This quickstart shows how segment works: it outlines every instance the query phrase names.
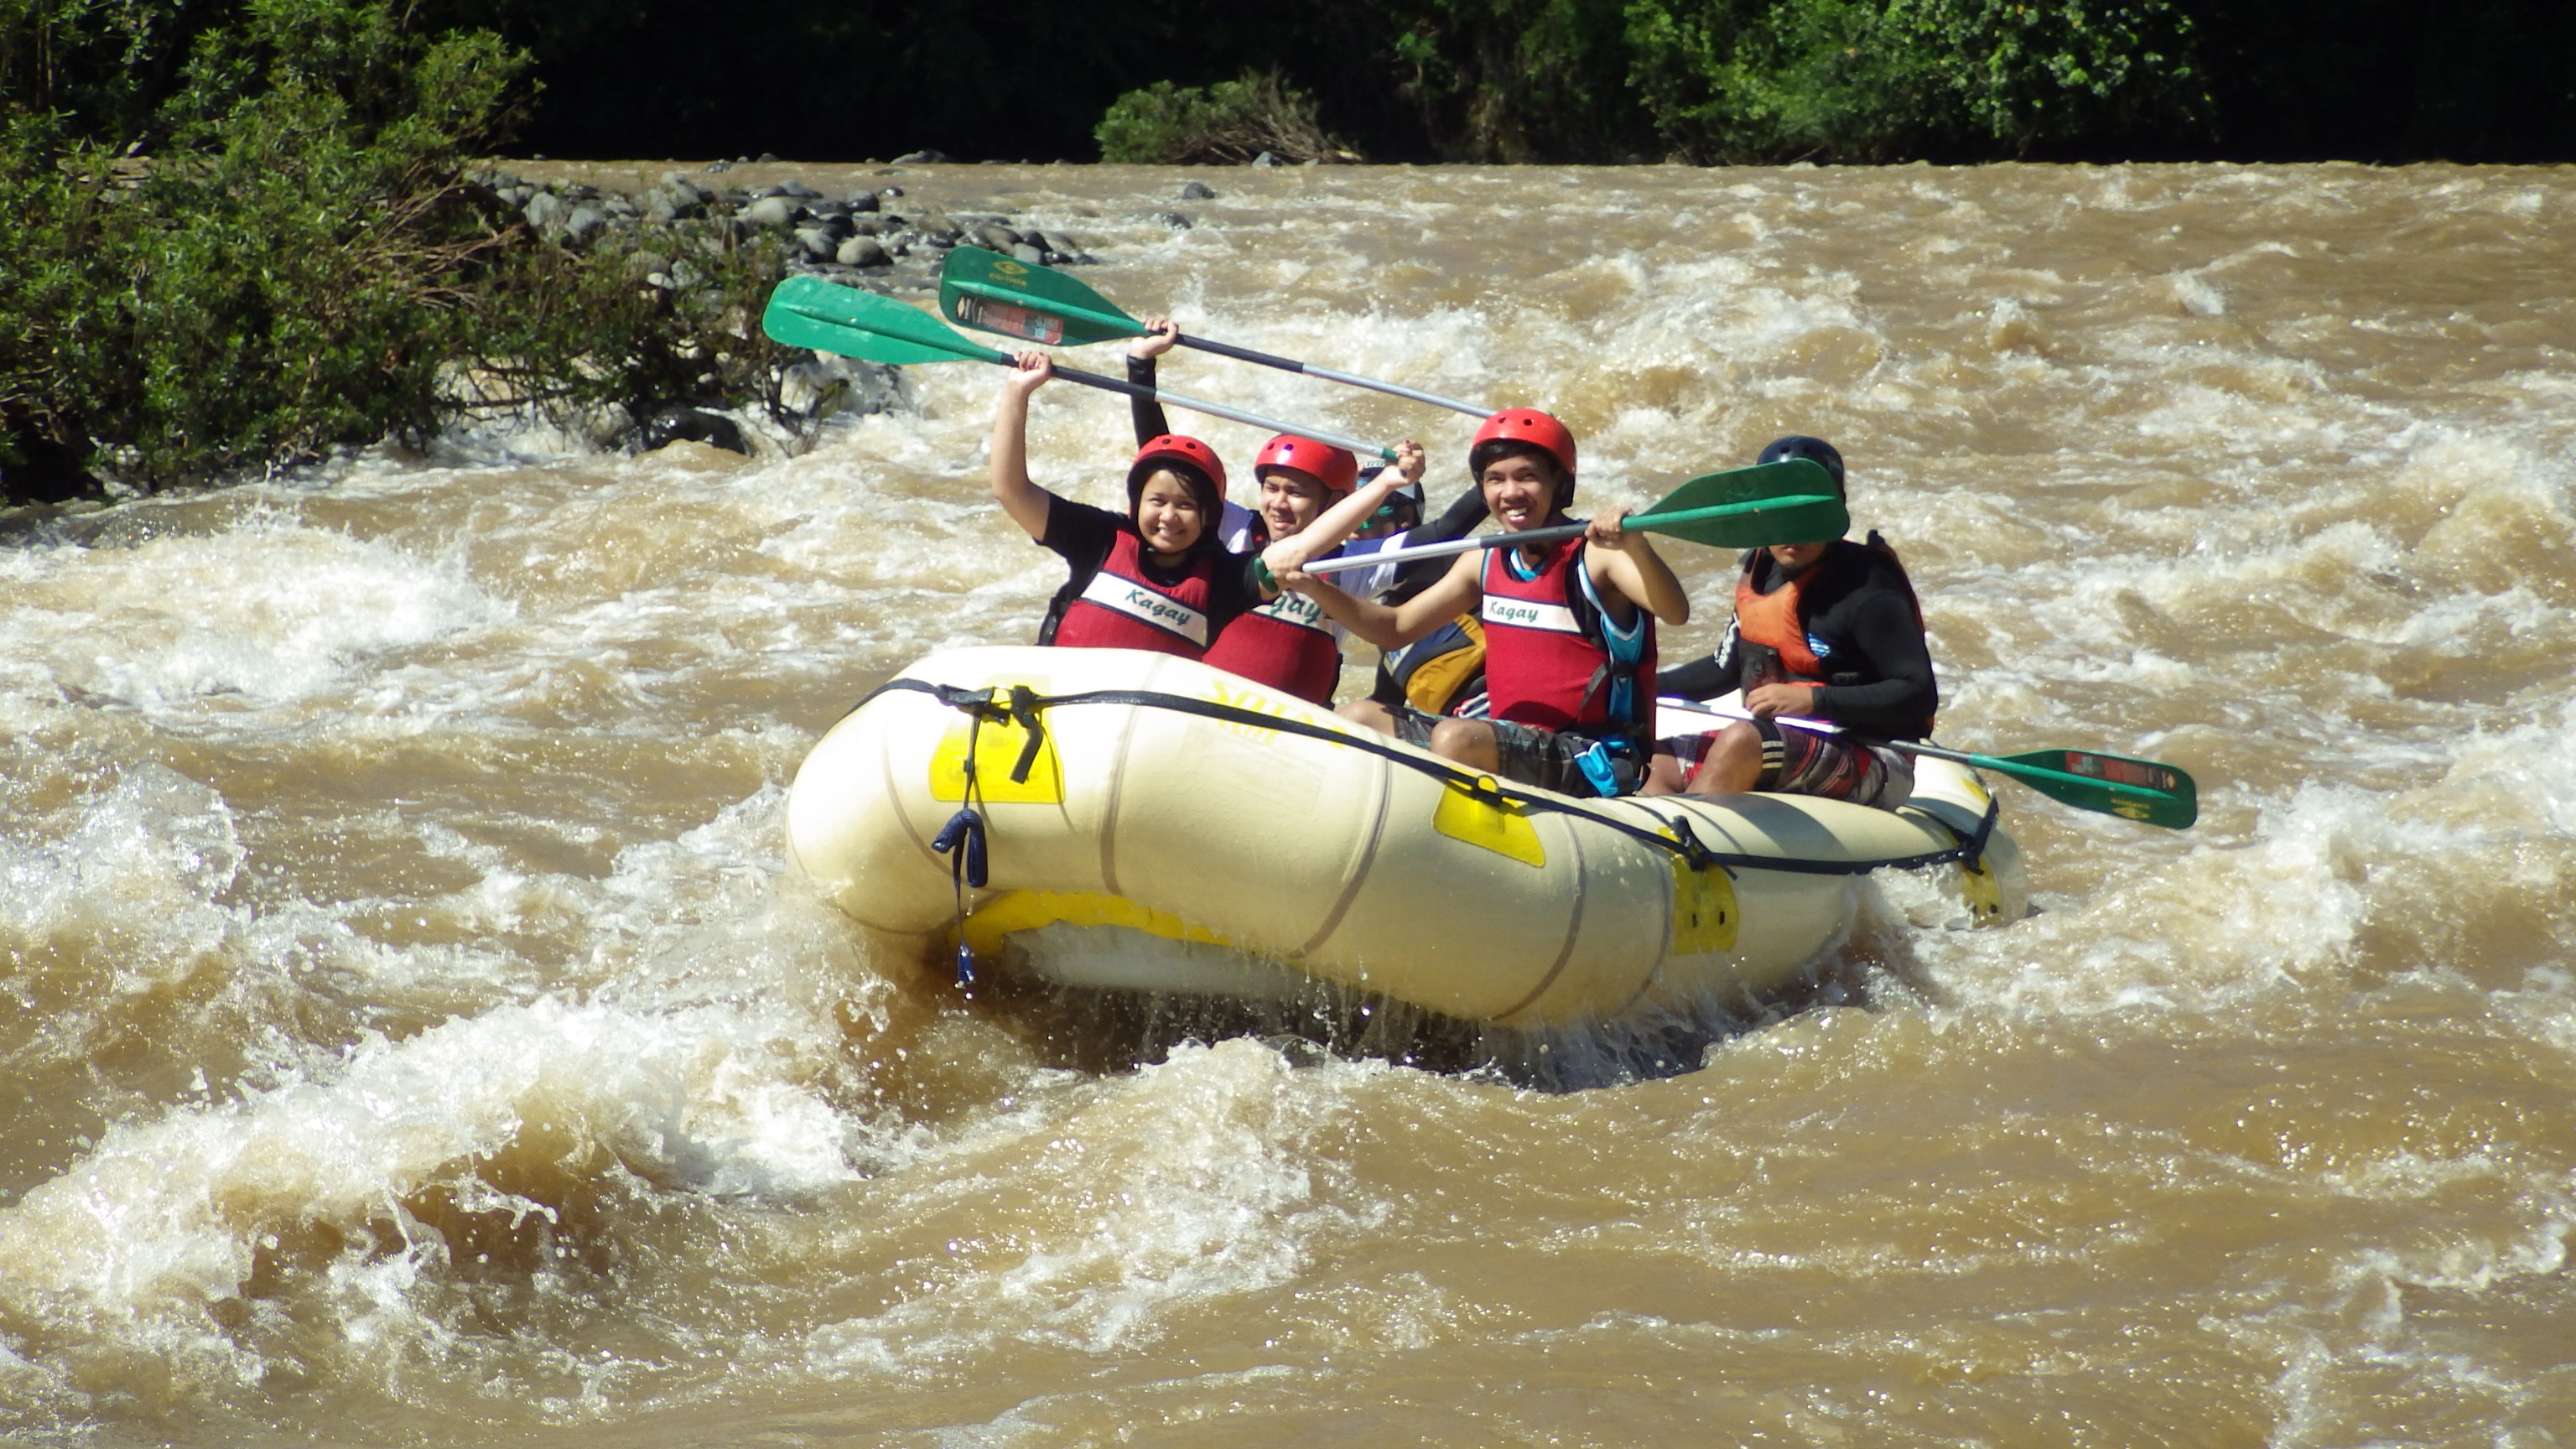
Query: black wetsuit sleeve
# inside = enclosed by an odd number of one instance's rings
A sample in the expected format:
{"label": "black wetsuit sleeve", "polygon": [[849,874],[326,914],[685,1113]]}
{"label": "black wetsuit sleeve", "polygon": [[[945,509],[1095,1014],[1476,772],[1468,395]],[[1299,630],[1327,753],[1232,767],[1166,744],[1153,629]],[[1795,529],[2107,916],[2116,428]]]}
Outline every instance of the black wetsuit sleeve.
{"label": "black wetsuit sleeve", "polygon": [[1879,677],[1868,684],[1840,685],[1829,683],[1816,691],[1817,714],[1864,730],[1910,739],[1937,710],[1938,692],[1927,644],[1909,601],[1893,588],[1867,590],[1841,602],[1848,611],[1835,632],[1848,638]]}
{"label": "black wetsuit sleeve", "polygon": [[[1408,545],[1444,542],[1466,537],[1489,513],[1480,487],[1470,487],[1436,519],[1410,530],[1405,541]],[[1455,555],[1412,560],[1399,566],[1395,582],[1384,595],[1391,602],[1401,602],[1423,591],[1445,574],[1455,561]]]}
{"label": "black wetsuit sleeve", "polygon": [[[1168,435],[1171,431],[1166,414],[1160,403],[1149,396],[1131,396],[1131,415],[1139,448],[1156,437]],[[1150,388],[1157,386],[1157,361],[1153,358],[1136,358],[1131,356],[1127,360],[1128,381]]]}
{"label": "black wetsuit sleeve", "polygon": [[1658,669],[1656,687],[1659,694],[1706,700],[1735,692],[1741,685],[1740,657],[1735,647],[1735,625],[1730,621],[1727,634],[1719,649],[1711,655],[1678,666]]}
{"label": "black wetsuit sleeve", "polygon": [[1038,644],[1051,644],[1068,607],[1080,595],[1108,558],[1121,523],[1119,515],[1050,494],[1048,516],[1043,535],[1035,542],[1067,560],[1069,577],[1051,598],[1039,629]]}

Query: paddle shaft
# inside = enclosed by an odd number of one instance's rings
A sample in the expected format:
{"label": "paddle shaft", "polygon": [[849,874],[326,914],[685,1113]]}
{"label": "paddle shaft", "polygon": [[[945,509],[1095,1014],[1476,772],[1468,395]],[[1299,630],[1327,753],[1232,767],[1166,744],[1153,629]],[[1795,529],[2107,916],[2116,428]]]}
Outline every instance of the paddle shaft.
{"label": "paddle shaft", "polygon": [[1545,544],[1581,535],[1588,527],[1588,523],[1569,524],[1339,557],[1311,562],[1303,570],[1310,574],[1325,574],[1382,563],[1454,555],[1506,546]]}
{"label": "paddle shaft", "polygon": [[1185,334],[1176,335],[1178,344],[1218,355],[1371,390],[1481,418],[1490,416],[1492,411],[1478,405],[1396,384]]}
{"label": "paddle shaft", "polygon": [[[1994,771],[2029,782],[2049,781],[2090,791],[2124,788],[2119,783],[2006,759],[1911,742],[1875,739],[1857,736],[1830,724],[1792,718],[1775,721],[1815,733],[1841,734],[1861,744],[1889,748],[1905,754],[1936,758]],[[1740,721],[1747,719],[1745,715],[1667,697],[1656,700],[1657,706]]]}
{"label": "paddle shaft", "polygon": [[[1132,338],[1156,335],[1092,288],[1063,273],[1026,264],[982,248],[962,247],[952,249],[941,265],[942,305],[952,320],[968,326],[1043,343],[1081,344],[1121,337]],[[1475,404],[1239,346],[1174,333],[1177,343],[1221,356],[1360,387],[1482,418],[1494,411]]]}
{"label": "paddle shaft", "polygon": [[[2101,781],[1975,754],[1908,742],[1871,739],[1849,736],[1862,744],[1889,748],[1908,754],[1933,757],[1975,766],[1996,768],[2005,773],[2042,775],[2088,786],[2100,786]],[[1657,706],[1737,721],[1748,721],[1747,715],[1664,696],[1656,701]],[[1848,731],[1827,723],[1792,717],[1774,721],[1815,733],[1850,735]]]}
{"label": "paddle shaft", "polygon": [[[1590,526],[1584,522],[1414,546],[1309,563],[1304,571],[1313,575],[1355,568],[1369,564],[1446,556],[1507,546],[1541,545],[1579,536]],[[1781,499],[1765,499],[1706,507],[1628,515],[1622,527],[1649,532],[1704,519],[1749,516],[1780,507]]]}

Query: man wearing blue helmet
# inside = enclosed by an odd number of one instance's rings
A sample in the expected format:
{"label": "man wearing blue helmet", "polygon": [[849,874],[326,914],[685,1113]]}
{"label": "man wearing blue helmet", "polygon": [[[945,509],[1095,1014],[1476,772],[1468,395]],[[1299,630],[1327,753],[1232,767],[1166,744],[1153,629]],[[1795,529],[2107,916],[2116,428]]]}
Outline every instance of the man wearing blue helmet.
{"label": "man wearing blue helmet", "polygon": [[[1921,740],[1931,733],[1938,694],[1917,598],[1892,549],[1873,530],[1865,544],[1840,539],[1775,545],[1745,553],[1735,593],[1736,616],[1714,655],[1663,672],[1662,693],[1704,699],[1739,691],[1751,719],[1714,731],[1657,741],[1644,792],[1716,794],[1756,791],[1808,794],[1894,809],[1910,798],[1913,771],[1903,754],[1821,730],[1782,725],[1781,718],[1827,721],[1877,739]],[[1791,435],[1764,448],[1760,463],[1805,457],[1823,466],[1841,492],[1845,473],[1839,451],[1820,439]]]}

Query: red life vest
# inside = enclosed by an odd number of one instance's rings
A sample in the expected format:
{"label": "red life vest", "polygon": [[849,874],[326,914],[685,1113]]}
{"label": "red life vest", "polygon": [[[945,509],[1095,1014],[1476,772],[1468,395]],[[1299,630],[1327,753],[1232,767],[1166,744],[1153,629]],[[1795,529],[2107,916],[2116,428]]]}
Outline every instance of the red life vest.
{"label": "red life vest", "polygon": [[1127,648],[1200,658],[1208,645],[1212,569],[1228,556],[1204,551],[1193,555],[1184,578],[1174,586],[1152,582],[1143,569],[1141,539],[1133,531],[1119,529],[1108,557],[1066,605],[1053,630],[1041,642],[1061,647]]}
{"label": "red life vest", "polygon": [[1525,581],[1505,556],[1520,550],[1495,548],[1483,567],[1481,616],[1486,644],[1485,672],[1490,717],[1552,730],[1577,729],[1595,733],[1640,728],[1653,699],[1656,653],[1653,617],[1640,606],[1636,623],[1616,640],[1584,565],[1581,538],[1550,545],[1536,574]]}
{"label": "red life vest", "polygon": [[1316,704],[1329,704],[1340,675],[1341,657],[1338,641],[1316,601],[1306,595],[1284,591],[1276,600],[1240,615],[1225,627],[1203,657],[1207,664],[1295,695]]}

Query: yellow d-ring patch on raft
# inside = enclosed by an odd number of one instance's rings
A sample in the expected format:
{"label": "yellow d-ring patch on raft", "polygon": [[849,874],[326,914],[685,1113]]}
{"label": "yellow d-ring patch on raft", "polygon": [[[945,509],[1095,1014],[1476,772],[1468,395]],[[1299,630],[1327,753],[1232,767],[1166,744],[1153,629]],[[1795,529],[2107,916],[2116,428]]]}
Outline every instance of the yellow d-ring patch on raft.
{"label": "yellow d-ring patch on raft", "polygon": [[999,896],[967,916],[963,928],[964,943],[979,956],[999,953],[1007,935],[1062,922],[1082,926],[1123,926],[1167,939],[1241,949],[1226,938],[1169,913],[1152,910],[1126,898],[1100,893],[1069,893],[1018,891]]}
{"label": "yellow d-ring patch on raft", "polygon": [[968,796],[965,765],[970,736],[974,744],[976,796],[985,803],[1060,803],[1066,798],[1062,770],[1051,734],[1044,738],[1025,783],[1010,778],[1028,741],[1028,732],[1016,721],[987,718],[979,722],[961,715],[950,724],[931,756],[928,787],[933,800],[962,802]]}
{"label": "yellow d-ring patch on raft", "polygon": [[1674,879],[1673,931],[1670,950],[1673,955],[1699,955],[1731,951],[1736,945],[1739,914],[1732,882],[1723,867],[1713,865],[1698,871],[1677,855],[1670,863]]}
{"label": "yellow d-ring patch on raft", "polygon": [[1446,783],[1435,812],[1434,827],[1439,833],[1496,853],[1534,868],[1545,868],[1545,850],[1523,807],[1501,795],[1492,777],[1483,777],[1474,785],[1452,780]]}
{"label": "yellow d-ring patch on raft", "polygon": [[2000,884],[1981,856],[1975,860],[1961,862],[1961,894],[1970,911],[1972,924],[1978,926],[1998,924],[2002,916]]}

